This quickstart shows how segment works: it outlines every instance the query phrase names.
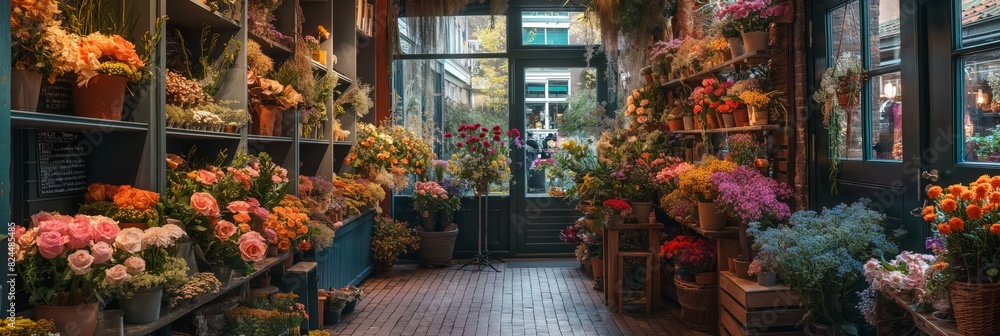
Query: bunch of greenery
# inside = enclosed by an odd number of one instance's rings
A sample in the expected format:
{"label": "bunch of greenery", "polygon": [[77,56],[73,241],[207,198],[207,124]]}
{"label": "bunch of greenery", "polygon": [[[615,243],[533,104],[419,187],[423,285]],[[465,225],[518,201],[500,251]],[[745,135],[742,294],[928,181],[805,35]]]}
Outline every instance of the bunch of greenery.
{"label": "bunch of greenery", "polygon": [[974,152],[976,153],[979,161],[986,161],[992,156],[1000,153],[1000,126],[997,126],[986,131],[990,134],[975,134],[967,139],[967,143],[975,146]]}
{"label": "bunch of greenery", "polygon": [[415,234],[415,230],[409,227],[407,223],[397,221],[389,217],[384,216],[380,216],[376,218],[373,228],[373,234],[371,247],[373,259],[377,262],[391,264],[398,260],[399,255],[407,251],[419,249],[419,242],[420,238]]}

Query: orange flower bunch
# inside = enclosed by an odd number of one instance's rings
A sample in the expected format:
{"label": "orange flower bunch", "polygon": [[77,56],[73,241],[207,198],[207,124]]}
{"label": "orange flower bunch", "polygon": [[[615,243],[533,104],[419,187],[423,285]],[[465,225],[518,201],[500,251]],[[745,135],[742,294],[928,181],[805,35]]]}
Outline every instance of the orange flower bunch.
{"label": "orange flower bunch", "polygon": [[299,209],[292,207],[279,206],[272,209],[271,218],[265,222],[265,227],[274,230],[277,235],[278,244],[277,246],[279,250],[286,250],[291,248],[293,242],[297,242],[299,250],[308,250],[311,246],[307,243],[304,247],[301,242],[307,240],[310,230],[306,223],[309,219],[307,214],[302,212]]}
{"label": "orange flower bunch", "polygon": [[968,186],[957,184],[946,187],[934,186],[928,189],[927,195],[935,204],[923,208],[923,217],[943,238],[945,245],[944,257],[953,265],[958,280],[977,283],[994,282],[1000,278],[997,273],[988,271],[1000,260],[1000,208],[1000,176],[983,175]]}
{"label": "orange flower bunch", "polygon": [[113,197],[113,201],[116,206],[120,208],[132,207],[137,210],[142,211],[153,209],[159,201],[159,194],[157,193],[132,187],[126,185],[118,188],[117,192]]}
{"label": "orange flower bunch", "polygon": [[86,86],[90,79],[100,73],[124,76],[136,82],[142,77],[138,69],[145,65],[136,52],[134,44],[119,35],[108,36],[100,33],[93,33],[88,35],[79,37],[78,46],[79,46],[78,57],[84,62],[77,62],[78,85]]}

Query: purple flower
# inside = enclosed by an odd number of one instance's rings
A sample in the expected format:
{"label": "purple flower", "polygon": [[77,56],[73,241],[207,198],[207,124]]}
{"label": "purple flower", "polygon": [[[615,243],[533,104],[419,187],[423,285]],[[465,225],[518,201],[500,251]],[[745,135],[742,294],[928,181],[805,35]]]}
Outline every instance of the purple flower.
{"label": "purple flower", "polygon": [[944,243],[939,236],[935,235],[926,238],[925,243],[925,248],[932,250],[934,254],[941,254],[946,252],[946,248]]}
{"label": "purple flower", "polygon": [[744,166],[739,166],[732,173],[720,172],[714,173],[711,178],[712,183],[718,187],[718,195],[717,202],[731,209],[735,216],[747,223],[769,220],[776,220],[780,221],[789,218],[791,214],[789,206],[783,202],[792,196],[792,190],[788,185],[762,175],[755,169]]}

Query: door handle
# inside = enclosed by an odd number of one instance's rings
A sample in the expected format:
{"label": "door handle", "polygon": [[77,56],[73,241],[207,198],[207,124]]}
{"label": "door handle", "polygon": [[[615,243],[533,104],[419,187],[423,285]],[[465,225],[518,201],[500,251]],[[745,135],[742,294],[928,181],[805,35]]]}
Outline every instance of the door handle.
{"label": "door handle", "polygon": [[929,180],[932,182],[937,182],[939,178],[939,171],[936,169],[932,169],[929,171],[923,171],[921,174],[921,178],[926,179],[924,180]]}

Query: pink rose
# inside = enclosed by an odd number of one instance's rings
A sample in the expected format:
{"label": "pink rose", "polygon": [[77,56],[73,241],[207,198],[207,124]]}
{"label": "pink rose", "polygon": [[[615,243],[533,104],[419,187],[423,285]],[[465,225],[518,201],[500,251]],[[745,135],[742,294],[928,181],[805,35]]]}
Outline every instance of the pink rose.
{"label": "pink rose", "polygon": [[143,247],[142,243],[144,235],[144,233],[141,229],[135,228],[126,228],[119,233],[114,243],[115,247],[126,252],[137,253],[141,251]]}
{"label": "pink rose", "polygon": [[247,203],[252,207],[259,207],[260,205],[259,201],[256,199],[252,197],[250,197],[247,199]]}
{"label": "pink rose", "polygon": [[216,181],[216,175],[210,171],[202,170],[198,170],[196,176],[196,181],[205,185],[213,185]]}
{"label": "pink rose", "polygon": [[277,236],[276,232],[272,229],[270,228],[266,228],[265,227],[264,232],[268,240],[272,240],[276,238]]}
{"label": "pink rose", "polygon": [[101,264],[109,260],[112,256],[113,250],[109,244],[105,242],[101,241],[94,244],[91,248],[91,254],[94,258],[93,262],[96,264]]}
{"label": "pink rose", "polygon": [[237,232],[237,227],[232,223],[228,221],[222,220],[215,225],[214,231],[215,237],[219,239],[224,241],[229,239]]}
{"label": "pink rose", "polygon": [[247,262],[254,262],[262,260],[266,254],[267,246],[263,241],[255,239],[247,239],[239,244],[242,259]]}
{"label": "pink rose", "polygon": [[91,267],[95,259],[90,253],[86,250],[81,249],[76,251],[68,256],[68,263],[70,268],[75,275],[83,275],[87,274],[91,271]]}
{"label": "pink rose", "polygon": [[237,242],[238,244],[242,244],[245,242],[250,241],[254,241],[263,243],[264,242],[264,238],[258,232],[254,231],[250,231],[240,236]]}
{"label": "pink rose", "polygon": [[200,214],[207,217],[217,217],[220,212],[216,199],[210,194],[202,192],[196,192],[190,198],[190,204],[192,208]]}
{"label": "pink rose", "polygon": [[75,249],[84,248],[90,245],[91,240],[93,236],[93,227],[91,226],[90,219],[83,215],[79,215],[68,225],[68,235],[69,239],[67,244],[70,249]]}
{"label": "pink rose", "polygon": [[333,226],[335,230],[340,228],[344,226],[344,223],[341,221],[337,221]]}
{"label": "pink rose", "polygon": [[270,219],[270,212],[266,209],[262,207],[253,207],[251,210],[251,214],[252,214],[260,219],[264,221],[266,221]]}
{"label": "pink rose", "polygon": [[68,224],[72,221],[65,221],[55,218],[40,221],[38,227],[40,231],[45,232],[56,232],[60,234],[64,235],[68,234],[69,229]]}
{"label": "pink rose", "polygon": [[93,231],[93,241],[104,242],[110,244],[114,242],[121,230],[120,229],[117,222],[109,218],[101,216],[97,216],[97,221]]}
{"label": "pink rose", "polygon": [[22,235],[26,232],[26,228],[22,226],[15,226],[15,230],[13,235],[13,239],[16,241],[19,240]]}
{"label": "pink rose", "polygon": [[243,212],[249,212],[251,207],[252,206],[248,203],[243,201],[233,201],[228,204],[227,209],[232,212],[236,213]]}
{"label": "pink rose", "polygon": [[275,183],[280,183],[282,182],[282,178],[280,176],[276,175],[272,175],[271,180]]}
{"label": "pink rose", "polygon": [[36,214],[31,216],[31,219],[34,226],[40,226],[42,222],[50,220],[56,219],[56,215],[53,214],[48,212],[40,212]]}
{"label": "pink rose", "polygon": [[125,260],[123,264],[127,269],[128,274],[135,275],[145,271],[146,262],[141,257],[133,256]]}
{"label": "pink rose", "polygon": [[117,286],[122,284],[126,281],[131,278],[131,276],[124,265],[115,265],[105,271],[106,275],[105,280],[109,286]]}
{"label": "pink rose", "polygon": [[36,242],[39,248],[39,251],[44,258],[48,259],[52,259],[62,254],[65,247],[64,245],[68,242],[69,238],[56,231],[49,231],[43,232],[40,230]]}

